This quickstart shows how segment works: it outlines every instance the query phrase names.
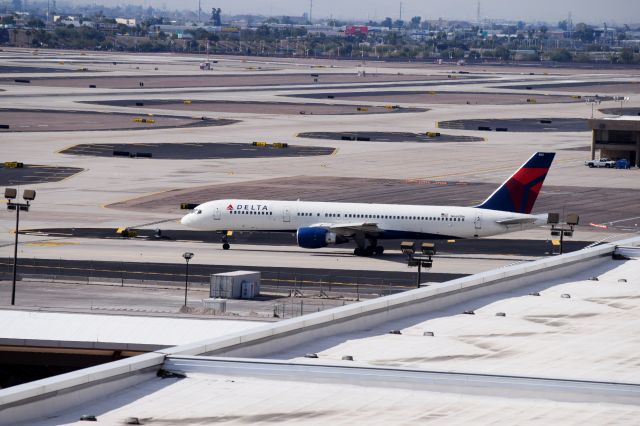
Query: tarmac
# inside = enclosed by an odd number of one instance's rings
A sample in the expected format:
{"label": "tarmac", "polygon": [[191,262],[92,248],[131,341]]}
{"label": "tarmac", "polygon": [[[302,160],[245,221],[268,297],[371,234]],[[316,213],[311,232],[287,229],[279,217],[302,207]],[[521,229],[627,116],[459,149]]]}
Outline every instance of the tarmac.
{"label": "tarmac", "polygon": [[[37,113],[45,105],[51,114],[68,114],[69,120],[47,120],[41,131],[8,132],[4,136],[4,158],[51,167],[72,167],[84,170],[59,181],[52,176],[36,181],[10,180],[38,190],[30,212],[21,215],[20,229],[113,229],[122,228],[179,230],[180,203],[196,203],[217,198],[264,198],[428,204],[473,205],[482,201],[535,150],[558,152],[536,206],[536,211],[577,212],[582,218],[575,238],[580,241],[612,240],[636,232],[637,170],[591,170],[583,165],[591,138],[587,130],[498,132],[458,129],[454,136],[485,139],[477,142],[418,143],[389,139],[380,142],[298,138],[298,134],[348,134],[364,129],[375,135],[439,133],[438,123],[450,120],[512,120],[526,117],[534,122],[551,117],[555,119],[586,120],[592,109],[572,96],[591,95],[590,86],[572,86],[573,82],[600,84],[613,81],[622,92],[638,78],[634,70],[618,68],[583,69],[506,66],[471,66],[319,60],[303,58],[217,58],[212,72],[197,69],[203,57],[188,55],[140,55],[40,50],[34,55],[31,51],[8,49],[0,53],[10,67],[30,67],[29,72],[0,74],[1,107]],[[99,238],[58,238],[21,234],[20,256],[49,259],[161,262],[175,263],[184,250],[196,250],[196,262],[242,266],[409,272],[400,263],[371,258],[353,259],[349,248],[335,247],[312,252],[286,245],[276,236],[270,246],[267,235],[240,241],[226,254],[217,243],[180,240],[167,242],[106,240]],[[461,257],[473,255],[466,248],[459,259],[442,259],[434,273],[472,273],[532,257],[479,253],[474,260]],[[197,121],[183,100],[192,100],[191,106],[237,105],[221,111],[198,112],[214,122],[234,123],[217,127],[166,127],[132,122],[130,117],[169,116],[178,123]],[[247,145],[257,140],[285,143],[308,151],[323,150],[333,155],[311,156],[259,156]],[[172,147],[163,159],[159,151],[151,159],[67,154],[89,146],[102,156],[117,147],[133,153]],[[423,101],[397,103],[403,113],[369,114],[396,103],[383,94],[397,92],[428,93]],[[7,211],[1,224],[0,256],[12,258],[14,216]],[[319,110],[330,108],[352,111],[364,106],[370,111],[332,115],[291,113],[276,110],[283,103],[295,109],[308,103]],[[544,248],[551,236],[543,229],[504,236],[509,241],[538,239]],[[512,89],[507,85],[569,84],[570,89]],[[98,130],[83,129],[78,120],[79,101],[87,120],[99,119]],[[376,98],[366,102],[326,97],[333,93],[352,93]],[[315,98],[303,103],[283,102],[283,94]],[[66,70],[53,76],[37,69],[54,67]],[[545,100],[539,104],[516,101],[534,96]],[[460,102],[465,95],[477,97],[479,104]],[[236,156],[228,144],[246,145]],[[18,117],[5,115],[12,127],[18,126]],[[425,98],[452,99],[452,103],[430,102]],[[16,83],[15,78],[28,79],[30,83]],[[633,97],[628,107],[638,107]],[[219,154],[211,155],[213,145]]]}
{"label": "tarmac", "polygon": [[[128,318],[207,319],[217,326],[231,318],[275,322],[401,291],[388,299],[364,301],[383,303],[417,285],[417,271],[408,267],[394,240],[381,257],[353,257],[350,245],[307,250],[295,246],[290,235],[237,235],[230,250],[223,250],[216,235],[193,235],[179,225],[180,203],[197,203],[218,198],[261,198],[451,205],[474,205],[484,200],[535,151],[557,152],[533,212],[579,213],[581,220],[567,250],[637,234],[638,170],[592,169],[584,166],[592,136],[582,125],[593,113],[584,96],[637,94],[637,69],[609,67],[586,68],[398,63],[301,58],[216,57],[213,72],[198,69],[203,56],[6,49],[0,53],[6,72],[0,71],[0,123],[11,126],[2,136],[4,161],[20,161],[28,165],[4,183],[38,191],[29,211],[21,214],[18,251],[17,307],[9,305],[15,232],[15,211],[0,214],[0,257],[3,265],[0,286],[0,311],[44,311],[48,314],[119,315],[127,327]],[[585,271],[600,282],[579,275],[570,281],[539,284],[540,298],[525,294],[490,295],[473,303],[446,312],[433,312],[357,332],[318,338],[313,345],[281,350],[276,356],[289,361],[316,350],[320,358],[349,368],[369,362],[365,376],[374,377],[376,369],[437,368],[465,373],[465,383],[477,383],[477,389],[499,388],[496,376],[534,373],[578,390],[562,380],[636,380],[634,294],[637,263],[600,259],[608,268]],[[54,421],[75,422],[81,413],[98,412],[100,421],[116,423],[131,415],[172,423],[195,424],[220,421],[297,423],[304,421],[321,423],[360,420],[370,423],[418,422],[469,423],[482,419],[500,423],[633,423],[638,410],[632,405],[602,403],[602,388],[587,403],[479,395],[453,394],[379,385],[322,384],[306,380],[322,372],[314,367],[301,381],[224,375],[194,374],[183,380],[153,378],[105,399],[58,414]],[[432,268],[421,277],[427,291],[440,289],[436,281],[478,273],[528,267],[533,260],[551,257],[550,230],[544,227],[477,242],[441,242]],[[229,301],[229,316],[210,316],[201,309],[211,273],[236,269],[265,271],[265,297],[255,301]],[[391,135],[427,135],[448,120],[464,124],[450,134],[466,138],[439,144],[392,139]],[[302,134],[352,134],[363,130],[387,140],[365,141],[298,137]],[[318,155],[286,156],[284,150],[252,148],[252,141],[281,142]],[[117,147],[134,153],[153,151],[152,159],[112,156]],[[138,238],[116,238],[118,228],[136,229]],[[33,165],[50,167],[38,179],[28,180]],[[192,281],[187,280],[183,252],[196,254],[189,264]],[[300,104],[314,111],[341,111],[336,114],[300,114]],[[397,105],[402,113],[369,114]],[[132,122],[132,118],[154,116],[158,123]],[[509,131],[478,131],[478,125],[505,128]],[[60,168],[83,171],[58,178]],[[621,106],[605,97],[601,109]],[[625,107],[640,108],[633,95]],[[189,104],[208,108],[195,114]],[[187,281],[187,309],[182,309]],[[202,121],[227,125],[203,126]],[[157,228],[165,238],[153,237]],[[341,359],[351,354],[356,362]]]}

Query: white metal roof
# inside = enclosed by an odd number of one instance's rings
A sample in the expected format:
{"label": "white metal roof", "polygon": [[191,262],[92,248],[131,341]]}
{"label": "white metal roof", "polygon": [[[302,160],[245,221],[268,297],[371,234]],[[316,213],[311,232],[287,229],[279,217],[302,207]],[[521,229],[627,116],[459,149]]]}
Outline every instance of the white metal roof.
{"label": "white metal roof", "polygon": [[[371,425],[432,424],[514,424],[514,418],[519,425],[534,424],[633,424],[640,414],[640,407],[631,405],[572,403],[551,402],[537,399],[518,399],[460,395],[405,389],[360,386],[340,384],[271,380],[231,376],[214,376],[205,374],[192,376],[181,380],[156,378],[99,400],[70,410],[55,418],[55,424],[86,424],[78,420],[82,414],[95,414],[100,424],[122,424],[127,417],[138,417],[142,423],[157,424],[201,425],[222,422],[226,424],[297,424],[340,425],[363,424]],[[50,425],[53,419],[47,419],[30,425]]]}
{"label": "white metal roof", "polygon": [[27,339],[56,341],[129,343],[171,346],[223,335],[260,326],[263,322],[213,319],[185,319],[158,317],[107,315],[80,314],[0,310],[0,339]]}
{"label": "white metal roof", "polygon": [[[317,352],[322,363],[330,360],[339,361],[345,355],[352,355],[356,363],[444,371],[450,371],[640,383],[640,371],[637,367],[640,351],[640,260],[612,261],[564,280],[559,284],[541,282],[538,286],[519,293],[524,295],[503,295],[457,306],[444,312],[430,313],[387,324],[374,330],[334,336],[278,355],[281,359],[301,358],[306,352]],[[402,335],[388,334],[391,329],[401,329]],[[540,291],[540,297],[527,295],[527,291]],[[468,309],[474,310],[476,315],[462,314]],[[588,280],[592,276],[598,276],[599,281]],[[425,332],[433,332],[435,336],[424,336]],[[504,318],[495,314],[500,312],[505,313]]]}

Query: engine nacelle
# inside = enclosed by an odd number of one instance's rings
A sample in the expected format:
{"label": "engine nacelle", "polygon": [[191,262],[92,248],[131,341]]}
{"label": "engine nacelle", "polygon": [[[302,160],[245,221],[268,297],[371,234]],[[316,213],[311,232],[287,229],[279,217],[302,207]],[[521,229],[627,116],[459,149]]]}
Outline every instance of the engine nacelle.
{"label": "engine nacelle", "polygon": [[319,227],[305,227],[297,229],[297,242],[300,247],[304,248],[313,249],[325,247],[331,244],[336,244],[337,239],[336,234],[328,231],[327,229]]}

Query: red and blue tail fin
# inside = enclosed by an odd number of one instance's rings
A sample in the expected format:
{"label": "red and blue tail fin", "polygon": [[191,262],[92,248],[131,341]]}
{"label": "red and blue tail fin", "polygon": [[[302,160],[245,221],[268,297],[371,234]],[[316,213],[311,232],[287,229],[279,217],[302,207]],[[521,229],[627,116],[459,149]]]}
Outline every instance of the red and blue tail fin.
{"label": "red and blue tail fin", "polygon": [[530,214],[547,174],[556,153],[544,152],[537,152],[491,195],[481,204],[475,207],[479,208],[511,212],[519,213]]}

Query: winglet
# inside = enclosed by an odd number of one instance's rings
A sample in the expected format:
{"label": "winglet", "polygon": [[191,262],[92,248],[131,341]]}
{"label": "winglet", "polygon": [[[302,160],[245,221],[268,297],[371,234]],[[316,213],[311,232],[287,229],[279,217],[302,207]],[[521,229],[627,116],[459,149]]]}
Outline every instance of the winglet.
{"label": "winglet", "polygon": [[481,204],[475,207],[479,208],[519,213],[530,214],[547,174],[555,155],[553,152],[537,152],[524,164],[490,196]]}

